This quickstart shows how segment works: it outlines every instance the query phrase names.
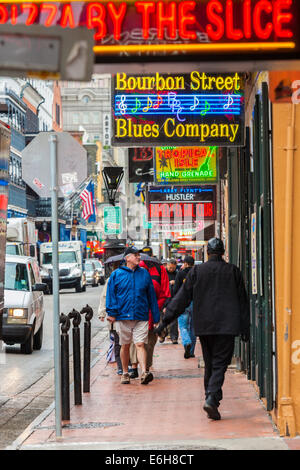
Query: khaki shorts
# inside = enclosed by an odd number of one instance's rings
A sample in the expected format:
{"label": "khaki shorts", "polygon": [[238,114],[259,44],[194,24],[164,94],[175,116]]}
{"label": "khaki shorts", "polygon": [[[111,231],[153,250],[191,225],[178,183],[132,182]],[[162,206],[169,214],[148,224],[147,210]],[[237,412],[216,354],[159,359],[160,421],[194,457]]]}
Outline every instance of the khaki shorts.
{"label": "khaki shorts", "polygon": [[115,321],[116,329],[117,333],[118,331],[119,337],[119,343],[122,345],[129,344],[133,342],[134,344],[141,343],[148,343],[148,333],[149,321],[125,320],[123,321]]}

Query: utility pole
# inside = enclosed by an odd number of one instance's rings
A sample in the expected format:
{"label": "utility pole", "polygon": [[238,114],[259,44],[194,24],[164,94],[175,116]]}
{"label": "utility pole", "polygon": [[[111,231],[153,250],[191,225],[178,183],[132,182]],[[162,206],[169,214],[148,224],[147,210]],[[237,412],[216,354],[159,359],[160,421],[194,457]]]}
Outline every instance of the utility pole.
{"label": "utility pole", "polygon": [[59,290],[59,270],[58,247],[58,188],[57,165],[57,137],[55,133],[49,135],[50,151],[51,179],[51,200],[52,222],[52,246],[53,268],[53,277],[52,281],[53,295],[53,327],[54,349],[54,367],[55,389],[55,417],[56,437],[62,437],[62,427],[61,423],[62,417],[61,390],[61,363],[60,340],[60,313]]}

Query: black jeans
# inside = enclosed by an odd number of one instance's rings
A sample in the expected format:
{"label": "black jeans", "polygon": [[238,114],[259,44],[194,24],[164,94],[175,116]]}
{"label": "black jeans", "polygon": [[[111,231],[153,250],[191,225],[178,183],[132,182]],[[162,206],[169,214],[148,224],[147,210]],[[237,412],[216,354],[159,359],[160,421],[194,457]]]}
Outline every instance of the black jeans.
{"label": "black jeans", "polygon": [[179,333],[178,332],[178,319],[175,319],[169,326],[169,328],[171,340],[178,340]]}
{"label": "black jeans", "polygon": [[226,371],[231,362],[234,350],[235,340],[235,336],[229,335],[208,335],[199,337],[202,349],[203,357],[205,365],[204,385],[205,389],[205,395],[212,394],[218,403],[223,398],[222,389]]}

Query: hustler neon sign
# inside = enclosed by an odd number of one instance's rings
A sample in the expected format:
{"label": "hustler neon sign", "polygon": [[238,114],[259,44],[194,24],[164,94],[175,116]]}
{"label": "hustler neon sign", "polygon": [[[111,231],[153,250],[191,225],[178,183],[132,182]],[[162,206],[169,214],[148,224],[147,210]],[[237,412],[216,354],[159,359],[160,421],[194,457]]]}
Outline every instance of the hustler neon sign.
{"label": "hustler neon sign", "polygon": [[162,187],[150,186],[147,195],[147,204],[149,211],[149,221],[162,224],[167,223],[172,224],[178,224],[197,223],[198,226],[199,221],[216,219],[216,191],[214,186],[164,186]]}
{"label": "hustler neon sign", "polygon": [[96,54],[118,55],[126,53],[126,55],[175,53],[195,54],[212,52],[233,54],[243,51],[258,53],[264,51],[294,51],[297,47],[297,8],[298,4],[296,0],[235,0],[141,1],[109,1],[95,2],[65,1],[57,2],[50,0],[46,2],[39,0],[34,2],[4,2],[0,4],[0,24],[24,24],[28,26],[37,23],[47,26],[59,25],[63,28],[85,27],[95,30],[95,38],[96,44],[94,50]]}

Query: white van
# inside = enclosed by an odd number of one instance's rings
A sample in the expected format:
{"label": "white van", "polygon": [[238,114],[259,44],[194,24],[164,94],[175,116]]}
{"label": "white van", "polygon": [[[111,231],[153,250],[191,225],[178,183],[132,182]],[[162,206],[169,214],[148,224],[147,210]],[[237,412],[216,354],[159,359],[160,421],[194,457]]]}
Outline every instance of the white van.
{"label": "white van", "polygon": [[36,260],[29,257],[15,256],[7,255],[5,267],[4,306],[3,322],[2,323],[3,341],[9,345],[16,344],[21,344],[21,353],[30,354],[35,350],[40,350],[42,346],[43,334],[43,322],[45,313],[43,299],[43,295],[46,285],[41,283],[38,264]]}
{"label": "white van", "polygon": [[[59,259],[59,285],[60,289],[73,288],[75,287],[76,292],[84,292],[86,289],[86,279],[83,258],[83,245],[82,241],[68,241],[64,242],[62,241],[58,243]],[[42,282],[48,284],[48,292],[52,294],[52,279],[53,275],[52,254],[52,243],[42,243],[40,246],[40,261]]]}

